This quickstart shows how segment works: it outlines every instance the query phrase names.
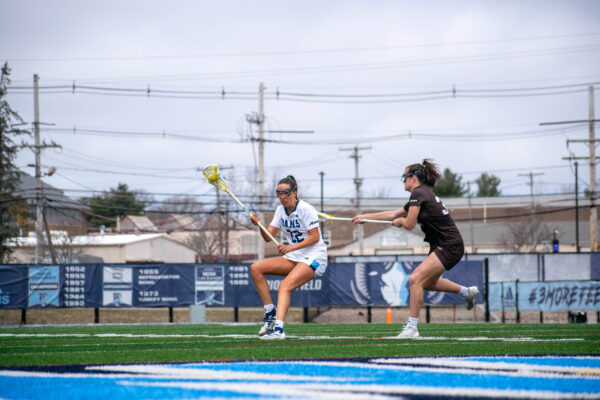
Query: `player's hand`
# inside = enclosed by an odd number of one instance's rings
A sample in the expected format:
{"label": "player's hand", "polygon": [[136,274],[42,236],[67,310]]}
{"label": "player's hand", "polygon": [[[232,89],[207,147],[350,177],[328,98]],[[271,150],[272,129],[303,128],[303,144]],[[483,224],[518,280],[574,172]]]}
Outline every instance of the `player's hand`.
{"label": "player's hand", "polygon": [[280,254],[284,255],[291,251],[291,246],[288,246],[281,244],[279,245],[278,246],[278,250]]}
{"label": "player's hand", "polygon": [[362,224],[363,222],[364,216],[362,215],[357,215],[352,218],[351,222],[355,224]]}
{"label": "player's hand", "polygon": [[255,225],[257,225],[262,222],[261,221],[259,217],[255,214],[252,214],[250,217],[251,222]]}
{"label": "player's hand", "polygon": [[392,225],[395,225],[393,226],[401,228],[403,227],[402,222],[403,218],[397,218],[392,221]]}

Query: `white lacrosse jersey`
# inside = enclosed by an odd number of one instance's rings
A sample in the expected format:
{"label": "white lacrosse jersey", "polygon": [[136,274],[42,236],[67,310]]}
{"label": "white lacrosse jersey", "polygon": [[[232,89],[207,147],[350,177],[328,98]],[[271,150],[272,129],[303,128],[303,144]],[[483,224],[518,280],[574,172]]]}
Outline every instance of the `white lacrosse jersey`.
{"label": "white lacrosse jersey", "polygon": [[283,230],[284,234],[291,245],[301,242],[309,236],[308,231],[318,227],[320,237],[318,242],[310,246],[295,250],[286,254],[291,260],[299,262],[306,262],[310,265],[314,259],[326,262],[327,258],[327,247],[323,240],[319,224],[319,220],[317,212],[313,206],[303,200],[299,200],[294,210],[289,214],[282,204],[277,207],[271,225],[279,229]]}

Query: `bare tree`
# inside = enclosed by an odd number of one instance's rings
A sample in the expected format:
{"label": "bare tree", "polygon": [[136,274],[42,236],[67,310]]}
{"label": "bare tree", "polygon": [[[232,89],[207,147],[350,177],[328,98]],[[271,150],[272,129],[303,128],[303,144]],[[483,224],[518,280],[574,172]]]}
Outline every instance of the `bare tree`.
{"label": "bare tree", "polygon": [[506,230],[499,238],[499,242],[504,246],[512,249],[517,252],[534,252],[545,243],[552,242],[553,234],[557,227],[540,221],[535,220],[533,221],[512,222],[505,224]]}
{"label": "bare tree", "polygon": [[[76,245],[74,242],[74,236],[67,231],[51,231],[52,243],[57,263],[62,264],[70,264],[79,262],[78,258],[84,254]],[[39,249],[41,255],[45,263],[50,263],[52,258],[51,257],[50,249],[46,234],[43,237],[44,240]]]}
{"label": "bare tree", "polygon": [[383,199],[388,198],[390,197],[391,189],[390,187],[382,186],[378,186],[377,188],[371,191],[371,195],[370,197],[378,199]]}
{"label": "bare tree", "polygon": [[202,262],[209,263],[218,262],[219,246],[219,241],[218,236],[215,232],[207,231],[203,231],[191,235],[188,239],[188,246],[194,250],[198,255]]}
{"label": "bare tree", "polygon": [[168,198],[160,203],[161,204],[153,208],[147,213],[151,213],[153,211],[157,211],[163,213],[182,214],[186,214],[201,211],[203,207],[203,203],[198,201],[194,197],[186,196],[174,196]]}

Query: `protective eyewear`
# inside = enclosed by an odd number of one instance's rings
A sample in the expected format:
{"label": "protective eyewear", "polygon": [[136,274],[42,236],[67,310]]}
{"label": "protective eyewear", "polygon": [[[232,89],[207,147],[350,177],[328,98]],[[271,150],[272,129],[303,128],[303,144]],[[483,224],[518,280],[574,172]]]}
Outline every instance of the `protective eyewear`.
{"label": "protective eyewear", "polygon": [[415,171],[409,172],[405,174],[403,174],[401,178],[402,180],[402,182],[404,182],[409,178],[420,173],[422,173],[425,171],[421,170],[417,170]]}
{"label": "protective eyewear", "polygon": [[276,190],[277,197],[278,196],[282,196],[289,197],[293,191],[290,187],[289,189],[280,190]]}

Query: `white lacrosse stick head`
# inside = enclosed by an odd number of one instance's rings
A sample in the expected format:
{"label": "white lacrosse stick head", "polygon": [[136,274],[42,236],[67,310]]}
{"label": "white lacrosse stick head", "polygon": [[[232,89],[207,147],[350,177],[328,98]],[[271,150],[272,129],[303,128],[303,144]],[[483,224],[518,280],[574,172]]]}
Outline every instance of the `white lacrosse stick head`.
{"label": "white lacrosse stick head", "polygon": [[224,191],[228,191],[227,183],[225,181],[220,175],[218,170],[219,166],[216,164],[210,164],[203,169],[203,174],[206,180],[211,184]]}

